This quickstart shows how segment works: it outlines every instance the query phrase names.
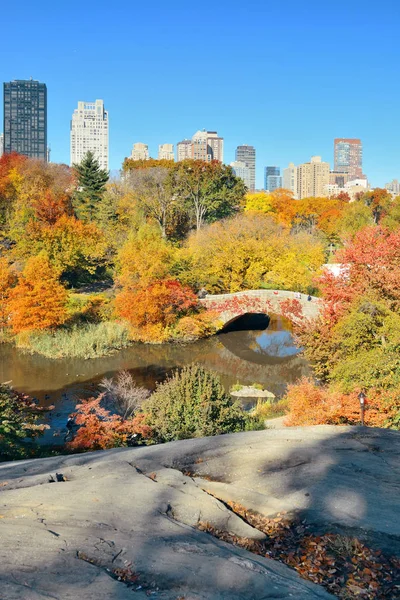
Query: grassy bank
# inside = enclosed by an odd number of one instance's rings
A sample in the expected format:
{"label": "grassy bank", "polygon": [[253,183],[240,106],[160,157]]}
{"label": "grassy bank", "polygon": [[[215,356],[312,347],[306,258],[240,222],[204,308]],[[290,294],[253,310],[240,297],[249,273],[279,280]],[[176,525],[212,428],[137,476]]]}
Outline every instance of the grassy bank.
{"label": "grassy bank", "polygon": [[54,332],[45,331],[31,334],[27,337],[17,337],[17,346],[31,352],[35,352],[50,358],[80,358],[87,359],[99,357],[106,355],[114,351],[127,347],[130,342],[129,332],[126,326],[120,323],[108,321],[97,324],[88,324],[81,326],[75,326],[70,329],[61,329]]}

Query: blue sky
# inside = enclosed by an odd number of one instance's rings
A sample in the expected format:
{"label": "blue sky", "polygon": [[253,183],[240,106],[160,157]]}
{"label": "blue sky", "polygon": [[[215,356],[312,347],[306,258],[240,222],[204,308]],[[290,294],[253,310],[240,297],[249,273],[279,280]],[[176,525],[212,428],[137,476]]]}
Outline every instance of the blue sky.
{"label": "blue sky", "polygon": [[236,145],[247,143],[255,146],[257,151],[257,185],[263,187],[263,166],[305,162],[315,153],[333,164],[333,138],[338,137],[360,137],[364,145],[364,170],[373,185],[382,185],[393,178],[400,178],[400,91],[398,30],[400,3],[393,0],[374,2],[355,0],[317,1],[219,0],[194,3],[189,0],[113,1],[20,0],[16,3],[7,2],[1,9],[0,81],[33,77],[48,85],[48,135],[53,161],[69,162],[69,122],[77,101],[103,98],[110,115],[110,168],[118,169],[135,141],[148,142],[152,156],[156,156],[159,143],[175,143],[201,129],[217,130],[225,139],[225,162],[232,162]]}

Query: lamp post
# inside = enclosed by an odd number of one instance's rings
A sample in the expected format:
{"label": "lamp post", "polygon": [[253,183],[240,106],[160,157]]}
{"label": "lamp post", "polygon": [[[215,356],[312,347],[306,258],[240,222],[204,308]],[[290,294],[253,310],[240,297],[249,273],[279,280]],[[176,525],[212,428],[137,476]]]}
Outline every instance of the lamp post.
{"label": "lamp post", "polygon": [[360,402],[361,416],[361,425],[364,426],[364,418],[365,408],[366,396],[364,392],[365,391],[361,391],[358,396],[359,402]]}

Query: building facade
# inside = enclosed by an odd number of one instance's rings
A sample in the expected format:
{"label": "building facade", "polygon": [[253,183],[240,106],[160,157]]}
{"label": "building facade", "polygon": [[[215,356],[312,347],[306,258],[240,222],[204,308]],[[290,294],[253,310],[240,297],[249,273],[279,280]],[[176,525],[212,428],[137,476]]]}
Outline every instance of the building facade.
{"label": "building facade", "polygon": [[251,177],[251,171],[249,167],[243,162],[239,161],[235,161],[230,164],[235,175],[243,180],[248,190],[250,190],[250,186],[252,182]]}
{"label": "building facade", "polygon": [[359,179],[364,178],[362,167],[362,160],[363,156],[361,139],[341,138],[334,139],[334,172],[343,172],[348,173],[349,180]]}
{"label": "building facade", "polygon": [[174,148],[173,144],[161,144],[163,145],[159,145],[158,154],[158,159],[161,160],[174,160]]}
{"label": "building facade", "polygon": [[398,180],[397,179],[393,179],[390,183],[385,184],[385,189],[386,189],[395,197],[400,195],[400,184]]}
{"label": "building facade", "polygon": [[32,80],[17,80],[4,83],[4,132],[3,149],[4,153],[16,152],[29,157],[47,160],[47,88],[45,84]]}
{"label": "building facade", "polygon": [[79,164],[87,153],[88,151],[92,152],[99,163],[101,168],[108,171],[109,167],[109,134],[108,111],[105,110],[103,100],[97,100],[93,102],[78,101],[78,106],[74,111],[71,122],[70,131],[70,165]]}
{"label": "building facade", "polygon": [[4,135],[2,132],[0,135],[0,158],[3,154],[4,137]]}
{"label": "building facade", "polygon": [[265,166],[264,186],[265,190],[271,192],[282,187],[282,178],[280,174],[280,168],[275,166]]}
{"label": "building facade", "polygon": [[149,160],[150,156],[149,154],[148,145],[143,143],[138,142],[133,144],[133,146],[130,158],[133,160]]}
{"label": "building facade", "polygon": [[184,161],[182,160],[192,159],[192,141],[188,139],[186,139],[182,141],[177,143],[177,161]]}
{"label": "building facade", "polygon": [[246,184],[249,190],[254,192],[256,184],[256,151],[254,147],[249,145],[241,145],[236,148],[235,156],[235,160],[238,162],[244,163],[249,169],[250,172],[249,185]]}
{"label": "building facade", "polygon": [[218,136],[217,132],[213,131],[199,130],[193,136],[191,140],[185,139],[177,144],[177,160],[179,161],[189,159],[200,160],[206,162],[211,162],[213,159],[223,163],[224,141],[222,137]]}
{"label": "building facade", "polygon": [[282,186],[283,188],[292,192],[293,197],[297,199],[297,168],[294,163],[290,163],[286,169],[283,169]]}
{"label": "building facade", "polygon": [[329,184],[329,178],[330,174],[329,163],[323,162],[319,156],[312,156],[310,162],[302,164],[297,167],[297,195],[298,199],[310,197],[322,197],[327,195],[326,188]]}

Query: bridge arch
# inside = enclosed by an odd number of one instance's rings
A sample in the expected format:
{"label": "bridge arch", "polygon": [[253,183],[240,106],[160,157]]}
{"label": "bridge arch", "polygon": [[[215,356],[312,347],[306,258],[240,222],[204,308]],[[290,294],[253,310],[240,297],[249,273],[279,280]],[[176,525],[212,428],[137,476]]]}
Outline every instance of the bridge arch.
{"label": "bridge arch", "polygon": [[238,318],[246,314],[253,314],[266,315],[275,314],[283,316],[290,319],[293,323],[301,323],[305,320],[313,320],[319,315],[321,308],[321,304],[318,298],[312,296],[310,302],[307,295],[301,294],[299,299],[298,292],[278,290],[249,290],[247,291],[217,295],[208,295],[200,301],[207,309],[213,311],[217,314],[221,324],[221,329],[233,322]]}

